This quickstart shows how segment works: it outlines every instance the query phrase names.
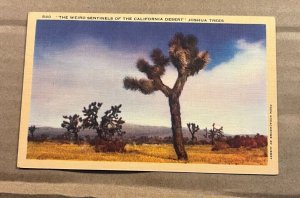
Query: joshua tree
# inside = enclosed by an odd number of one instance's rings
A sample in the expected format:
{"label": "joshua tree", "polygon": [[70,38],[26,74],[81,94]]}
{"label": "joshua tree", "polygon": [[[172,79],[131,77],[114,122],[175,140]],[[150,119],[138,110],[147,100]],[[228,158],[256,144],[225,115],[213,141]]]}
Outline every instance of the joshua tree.
{"label": "joshua tree", "polygon": [[199,125],[197,125],[194,123],[187,123],[188,128],[190,133],[191,133],[192,137],[192,142],[193,144],[196,140],[195,134],[198,130],[199,132]]}
{"label": "joshua tree", "polygon": [[[179,160],[187,160],[188,157],[184,147],[182,130],[180,106],[179,99],[188,77],[196,75],[201,70],[202,70],[209,60],[209,56],[207,51],[203,52],[200,52],[197,47],[197,38],[192,35],[184,35],[181,33],[176,33],[170,41],[169,44],[169,57],[165,56],[160,49],[154,49],[150,56],[153,63],[152,65],[142,58],[137,61],[137,67],[139,71],[146,74],[147,78],[138,79],[129,77],[124,77],[124,89],[137,90],[145,94],[150,94],[159,90],[168,98],[170,109],[173,138],[173,145],[176,153]],[[164,84],[160,77],[165,73],[165,68],[169,63],[170,60],[178,72],[178,77],[172,88]]]}
{"label": "joshua tree", "polygon": [[122,117],[119,117],[119,113],[121,113],[120,108],[121,108],[121,104],[117,106],[111,106],[111,109],[106,111],[102,117],[100,123],[98,120],[98,112],[102,105],[102,103],[100,103],[92,102],[86,109],[85,106],[82,112],[83,112],[85,117],[83,120],[83,128],[86,128],[95,129],[97,133],[99,138],[105,140],[110,140],[115,136],[123,136],[125,133],[125,131],[122,131],[122,125],[126,122],[122,120]]}
{"label": "joshua tree", "polygon": [[37,129],[35,125],[31,125],[28,129],[31,135],[32,140],[34,137],[34,133],[36,129]]}
{"label": "joshua tree", "polygon": [[82,111],[84,116],[85,116],[83,120],[83,125],[82,125],[84,129],[87,128],[91,129],[95,129],[99,137],[102,135],[102,131],[97,119],[98,119],[98,112],[102,105],[102,103],[91,102],[93,103],[89,104],[88,108],[84,107],[83,111]]}
{"label": "joshua tree", "polygon": [[215,125],[215,123],[212,124],[213,128],[208,131],[206,127],[205,131],[206,129],[206,134],[204,134],[205,139],[206,138],[209,138],[211,140],[211,144],[214,145],[215,143],[215,139],[219,139],[223,137],[224,137],[223,128],[223,126],[219,127],[221,128],[216,128]]}
{"label": "joshua tree", "polygon": [[119,136],[119,137],[124,135],[126,131],[122,131],[122,125],[126,122],[122,120],[122,117],[120,117],[119,119],[118,114],[121,113],[120,108],[121,108],[121,104],[118,106],[111,106],[111,109],[106,111],[104,116],[102,116],[100,125],[102,129],[103,133],[105,139],[112,139],[115,135]]}
{"label": "joshua tree", "polygon": [[79,115],[75,114],[72,116],[63,116],[63,118],[67,120],[66,121],[64,120],[62,124],[61,125],[62,127],[67,129],[68,132],[74,134],[75,139],[77,144],[79,144],[79,138],[78,133],[82,127],[81,122],[82,122],[82,118]]}

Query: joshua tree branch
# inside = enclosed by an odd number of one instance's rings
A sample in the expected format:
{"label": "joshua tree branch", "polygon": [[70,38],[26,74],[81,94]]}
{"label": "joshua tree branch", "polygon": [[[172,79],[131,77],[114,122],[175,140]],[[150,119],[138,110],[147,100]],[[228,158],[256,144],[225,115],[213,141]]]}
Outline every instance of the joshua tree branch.
{"label": "joshua tree branch", "polygon": [[138,90],[139,91],[146,95],[147,95],[159,90],[163,92],[163,94],[167,97],[170,95],[171,91],[171,89],[166,85],[162,82],[161,78],[157,76],[153,79],[137,79],[129,77],[126,77],[124,80],[124,85],[125,89],[133,90],[134,91]]}
{"label": "joshua tree branch", "polygon": [[180,96],[184,86],[187,80],[188,75],[186,74],[188,73],[183,73],[185,74],[178,74],[178,75],[177,79],[173,87],[172,92],[177,96],[175,97],[179,97]]}
{"label": "joshua tree branch", "polygon": [[163,83],[160,77],[156,77],[154,80],[154,83],[157,89],[163,92],[163,93],[166,97],[170,97],[168,96],[170,95],[172,90],[166,85]]}
{"label": "joshua tree branch", "polygon": [[129,77],[125,77],[124,81],[123,79],[124,84],[124,88],[127,89],[135,91],[137,90],[147,95],[148,94],[154,93],[153,92],[158,90],[155,85],[154,81],[149,79],[138,79]]}
{"label": "joshua tree branch", "polygon": [[192,59],[187,68],[188,70],[188,76],[194,76],[196,74],[206,66],[210,60],[210,57],[208,52],[206,51],[199,51],[201,52],[196,52],[198,53],[197,56]]}

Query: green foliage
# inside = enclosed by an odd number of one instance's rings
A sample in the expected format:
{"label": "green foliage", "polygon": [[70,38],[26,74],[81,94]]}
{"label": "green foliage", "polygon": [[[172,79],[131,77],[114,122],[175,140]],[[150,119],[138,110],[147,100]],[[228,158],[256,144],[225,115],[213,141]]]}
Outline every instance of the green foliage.
{"label": "green foliage", "polygon": [[164,67],[168,65],[169,61],[168,57],[165,56],[161,50],[162,49],[157,48],[155,49],[153,49],[151,55],[150,54],[151,59],[153,62],[155,66]]}
{"label": "green foliage", "polygon": [[111,106],[111,108],[105,112],[100,121],[97,119],[99,118],[98,113],[103,103],[95,102],[91,102],[88,106],[83,108],[82,113],[83,111],[83,118],[76,114],[68,116],[63,116],[64,120],[65,119],[61,125],[62,127],[67,129],[67,133],[69,133],[64,135],[70,136],[70,134],[73,134],[78,142],[79,140],[78,132],[82,129],[92,129],[96,130],[99,138],[103,140],[111,140],[115,137],[119,137],[124,135],[125,131],[122,130],[122,125],[126,122],[118,115],[122,112],[120,109],[122,105]]}
{"label": "green foliage", "polygon": [[69,133],[73,134],[75,137],[76,143],[79,143],[79,138],[78,134],[80,130],[82,127],[82,119],[78,114],[74,114],[74,115],[67,116],[63,116],[64,120],[65,119],[61,125],[61,127],[66,128],[68,132]]}
{"label": "green foliage", "polygon": [[82,111],[84,115],[83,124],[83,128],[95,129],[97,133],[99,138],[106,140],[110,140],[117,136],[119,137],[124,135],[125,131],[122,130],[122,125],[126,122],[118,115],[122,112],[121,111],[120,109],[122,105],[118,105],[112,106],[109,110],[105,111],[104,115],[101,117],[101,121],[98,121],[98,112],[102,105],[102,103],[99,103],[93,102],[86,108],[84,107],[83,111]]}
{"label": "green foliage", "polygon": [[[172,89],[170,88],[162,82],[161,77],[165,72],[165,68],[169,63],[171,61],[173,65],[177,69],[180,76],[193,76],[196,74],[206,66],[210,59],[207,51],[199,51],[197,46],[198,42],[196,37],[193,35],[186,35],[186,36],[181,33],[176,33],[170,41],[169,44],[169,57],[165,56],[162,51],[163,50],[157,48],[152,50],[150,57],[153,63],[152,65],[144,59],[139,59],[136,64],[137,69],[141,72],[146,74],[147,79],[138,79],[130,77],[125,77],[123,81],[124,87],[126,89],[135,91],[139,91],[147,95],[159,90],[162,91],[168,98],[172,93],[175,94],[180,95],[183,87],[176,87],[184,83],[183,82],[175,83],[175,85]],[[177,81],[183,81],[179,77]]]}
{"label": "green foliage", "polygon": [[79,131],[82,127],[81,125],[82,119],[79,115],[75,114],[72,116],[73,115],[67,116],[63,116],[64,120],[65,119],[61,125],[62,127],[68,129],[66,130],[72,133],[78,133]]}
{"label": "green foliage", "polygon": [[193,35],[186,35],[186,36],[181,33],[176,33],[169,43],[169,52],[170,60],[180,73],[184,73],[188,76],[192,76],[196,74],[206,66],[209,61],[209,55],[207,51],[200,51],[197,47],[198,42],[196,37]]}
{"label": "green foliage", "polygon": [[111,106],[111,109],[106,111],[104,116],[102,116],[101,124],[100,125],[102,129],[105,139],[112,139],[115,135],[119,136],[123,136],[125,133],[125,131],[122,131],[122,126],[125,122],[126,121],[122,120],[122,117],[119,117],[119,113],[121,113],[120,109],[122,105],[121,104],[117,106]]}
{"label": "green foliage", "polygon": [[96,129],[97,129],[99,125],[97,120],[98,116],[98,112],[102,105],[102,103],[91,102],[93,103],[89,104],[88,108],[84,107],[83,111],[82,111],[84,116],[83,123],[83,128]]}
{"label": "green foliage", "polygon": [[138,80],[134,78],[126,77],[124,80],[124,87],[125,89],[138,90],[144,94],[150,94],[157,90],[155,86],[154,87],[154,82],[153,80],[141,79]]}

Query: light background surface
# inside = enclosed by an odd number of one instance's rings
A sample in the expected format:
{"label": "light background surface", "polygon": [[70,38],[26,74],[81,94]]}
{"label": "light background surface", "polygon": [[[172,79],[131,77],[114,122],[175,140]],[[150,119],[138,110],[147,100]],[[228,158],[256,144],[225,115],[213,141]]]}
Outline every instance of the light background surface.
{"label": "light background surface", "polygon": [[[300,69],[299,64],[300,24],[298,8],[300,5],[299,1],[274,1],[270,2],[254,1],[206,1],[199,2],[189,0],[184,3],[178,1],[124,1],[120,3],[116,1],[61,1],[57,4],[52,1],[26,1],[22,2],[16,1],[2,1],[0,5],[0,68],[1,78],[0,91],[1,95],[0,106],[1,113],[0,148],[1,155],[0,168],[0,192],[7,193],[2,196],[14,196],[13,193],[24,194],[45,194],[52,195],[57,194],[82,197],[87,196],[97,197],[101,196],[130,197],[134,196],[189,197],[194,197],[202,194],[214,196],[229,196],[250,197],[283,195],[290,196],[300,195],[299,183],[300,183],[299,147],[300,136],[298,131],[300,124],[299,114],[300,106],[299,91],[300,79],[298,74]],[[280,164],[279,176],[260,176],[209,174],[185,173],[170,173],[148,172],[137,173],[98,171],[82,171],[24,170],[16,169],[16,160],[20,114],[22,82],[25,48],[25,35],[27,15],[28,11],[37,11],[109,13],[189,14],[198,15],[224,15],[275,16],[277,25],[277,67],[278,89],[279,133],[279,154]]]}

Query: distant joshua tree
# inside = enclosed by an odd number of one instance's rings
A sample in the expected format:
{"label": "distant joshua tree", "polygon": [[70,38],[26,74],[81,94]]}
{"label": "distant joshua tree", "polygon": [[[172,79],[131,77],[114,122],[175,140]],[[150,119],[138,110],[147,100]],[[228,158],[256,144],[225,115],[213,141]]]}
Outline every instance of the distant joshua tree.
{"label": "distant joshua tree", "polygon": [[34,133],[36,129],[37,129],[35,125],[31,125],[28,129],[30,133],[32,140],[34,137]]}
{"label": "distant joshua tree", "polygon": [[88,106],[88,108],[84,107],[83,111],[82,111],[85,117],[83,120],[83,128],[86,128],[95,129],[97,133],[99,138],[103,140],[111,140],[116,136],[122,136],[126,133],[122,129],[122,125],[126,122],[121,118],[123,117],[119,117],[119,113],[121,113],[120,109],[122,105],[111,106],[111,109],[107,110],[101,118],[101,120],[99,123],[98,119],[98,112],[102,105],[102,103],[98,103],[94,102]]}
{"label": "distant joshua tree", "polygon": [[205,139],[206,138],[209,138],[211,140],[211,144],[213,145],[215,144],[215,140],[224,137],[223,128],[223,126],[219,127],[221,128],[217,128],[216,129],[215,124],[214,122],[212,125],[213,128],[208,131],[206,127],[206,130],[205,128],[206,134],[204,134]]}
{"label": "distant joshua tree", "polygon": [[[169,44],[169,57],[165,56],[160,49],[154,49],[150,55],[153,65],[150,65],[145,59],[139,59],[137,62],[137,67],[139,71],[146,74],[147,78],[138,79],[129,77],[124,77],[124,88],[135,91],[137,90],[147,95],[159,90],[168,98],[169,102],[171,118],[173,138],[173,145],[176,153],[179,160],[187,160],[188,157],[184,147],[181,119],[180,104],[179,99],[188,77],[196,75],[201,70],[205,67],[209,60],[209,55],[207,51],[203,52],[198,50],[197,45],[197,38],[192,35],[184,35],[181,33],[176,33],[170,41]],[[161,77],[165,72],[165,68],[169,64],[169,60],[177,70],[178,74],[177,80],[172,88],[166,85],[162,82]]]}
{"label": "distant joshua tree", "polygon": [[79,138],[78,134],[81,128],[82,128],[81,121],[82,123],[82,119],[79,115],[75,114],[72,116],[63,116],[64,120],[65,119],[61,125],[61,127],[66,128],[69,133],[74,134],[75,139],[77,144],[79,144]]}
{"label": "distant joshua tree", "polygon": [[192,139],[191,137],[192,143],[195,143],[197,141],[197,137],[196,139],[195,134],[198,130],[199,132],[200,127],[199,129],[199,125],[197,125],[194,123],[187,123],[188,128],[190,133],[191,133]]}

